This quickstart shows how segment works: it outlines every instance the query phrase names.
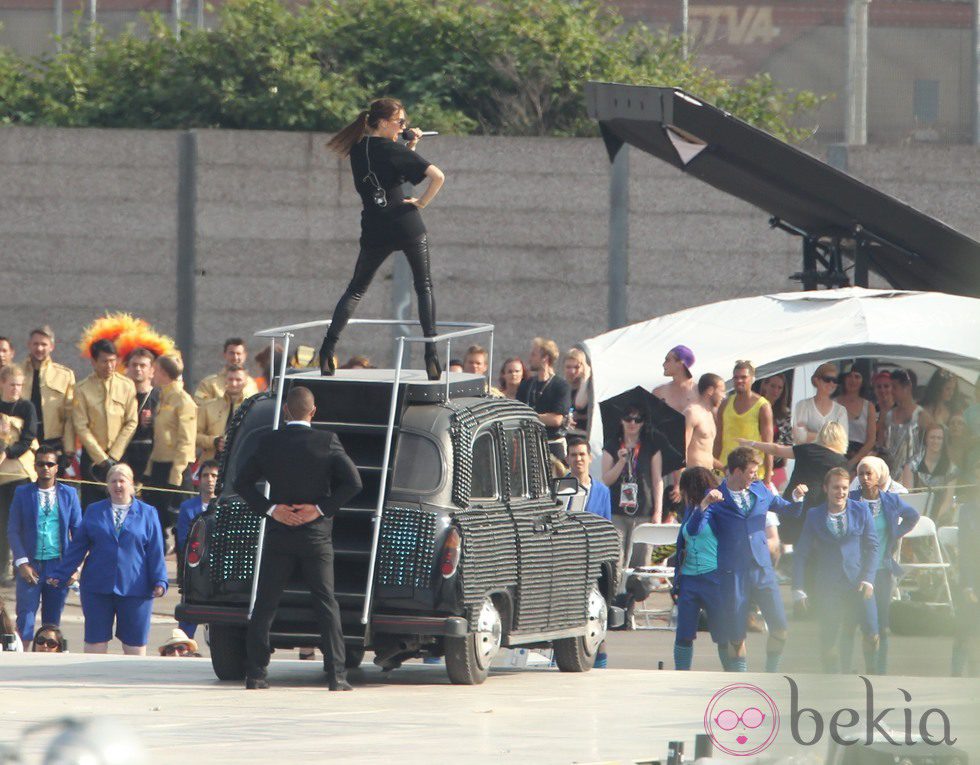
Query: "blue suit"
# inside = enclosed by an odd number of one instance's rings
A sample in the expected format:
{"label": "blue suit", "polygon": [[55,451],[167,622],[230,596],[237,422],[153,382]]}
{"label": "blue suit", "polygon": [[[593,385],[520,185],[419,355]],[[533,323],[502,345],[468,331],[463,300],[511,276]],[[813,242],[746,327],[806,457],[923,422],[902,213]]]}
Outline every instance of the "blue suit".
{"label": "blue suit", "polygon": [[85,566],[80,579],[83,611],[85,618],[85,641],[91,643],[106,642],[111,638],[113,618],[117,620],[116,636],[129,646],[145,645],[149,628],[153,591],[156,586],[168,587],[168,576],[164,559],[163,537],[156,508],[134,498],[117,536],[115,529],[111,502],[107,499],[91,504],[86,508],[80,527],[59,564],[48,575],[63,584],[85,559]]}
{"label": "blue suit", "polygon": [[[18,633],[26,644],[33,639],[38,606],[42,608],[42,623],[59,625],[68,590],[49,586],[46,581],[53,566],[57,565],[58,559],[43,561],[36,560],[38,537],[39,493],[36,483],[21,485],[15,490],[11,504],[7,530],[14,561],[26,558],[39,577],[38,584],[30,585],[18,576],[16,583],[16,616]],[[81,507],[77,491],[68,485],[56,483],[56,495],[58,508],[60,549],[63,557],[68,548],[70,540],[76,533],[82,519]]]}
{"label": "blue suit", "polygon": [[771,511],[798,516],[803,503],[792,503],[770,492],[761,481],[755,481],[748,487],[752,500],[752,506],[746,514],[736,503],[725,480],[719,488],[723,496],[722,501],[710,505],[708,521],[718,540],[718,569],[720,573],[725,620],[724,634],[731,635],[731,642],[739,642],[745,638],[750,604],[754,602],[758,604],[771,631],[787,629],[788,625],[765,534],[766,512]]}
{"label": "blue suit", "polygon": [[176,544],[178,549],[182,551],[185,546],[192,525],[194,521],[204,510],[202,499],[198,496],[186,500],[180,504],[178,517],[176,525]]}
{"label": "blue suit", "polygon": [[827,504],[808,509],[800,537],[794,551],[794,587],[803,591],[808,564],[813,566],[814,599],[818,614],[820,642],[826,672],[841,671],[839,658],[832,653],[841,636],[841,628],[849,638],[856,623],[868,637],[879,634],[875,598],[865,598],[858,589],[861,582],[873,583],[879,559],[879,544],[870,508],[863,502],[848,499],[844,511],[846,526],[843,536],[838,537],[829,529]]}
{"label": "blue suit", "polygon": [[[894,577],[902,575],[901,566],[893,559],[900,538],[911,531],[917,523],[920,516],[918,512],[902,500],[901,495],[889,492],[881,492],[879,496],[881,501],[880,512],[885,522],[885,530],[884,539],[879,535],[879,556],[883,555],[882,565],[878,567],[873,581],[876,612],[880,641],[875,670],[877,674],[887,674],[888,636],[888,628],[890,624],[890,608],[892,591],[894,586]],[[844,666],[850,666],[851,632],[847,632],[842,638],[842,661]],[[849,493],[850,500],[863,501],[860,489]]]}

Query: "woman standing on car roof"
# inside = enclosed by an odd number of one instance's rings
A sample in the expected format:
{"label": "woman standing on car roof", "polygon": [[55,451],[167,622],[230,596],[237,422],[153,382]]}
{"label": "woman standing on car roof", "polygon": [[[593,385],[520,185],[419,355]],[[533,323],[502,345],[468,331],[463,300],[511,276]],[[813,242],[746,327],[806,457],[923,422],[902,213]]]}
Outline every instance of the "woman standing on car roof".
{"label": "woman standing on car roof", "polygon": [[[335,309],[332,321],[319,351],[319,364],[324,375],[333,375],[335,370],[334,352],[340,335],[379,268],[393,251],[404,251],[411,269],[419,306],[419,318],[426,338],[436,335],[436,312],[431,280],[429,250],[426,229],[420,213],[434,198],[444,183],[444,173],[414,152],[423,132],[409,127],[404,106],[393,98],[382,98],[374,101],[350,124],[334,136],[326,145],[337,154],[350,159],[355,187],[362,200],[360,250],[351,281]],[[434,343],[427,343],[425,351],[426,371],[430,379],[439,379],[442,372]],[[406,197],[401,189],[406,182],[416,185],[428,178],[428,184],[420,197]],[[404,145],[396,141],[400,136],[407,141]]]}

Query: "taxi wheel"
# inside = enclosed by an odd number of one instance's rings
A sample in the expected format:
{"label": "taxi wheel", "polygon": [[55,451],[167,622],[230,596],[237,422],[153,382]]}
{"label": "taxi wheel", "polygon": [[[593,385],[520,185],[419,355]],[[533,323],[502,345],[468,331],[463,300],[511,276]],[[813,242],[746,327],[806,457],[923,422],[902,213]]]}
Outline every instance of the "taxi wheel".
{"label": "taxi wheel", "polygon": [[482,603],[478,617],[476,629],[465,636],[445,639],[445,657],[447,672],[452,683],[467,685],[482,684],[488,675],[490,666],[500,649],[502,637],[502,622],[499,611],[490,599],[486,598]]}
{"label": "taxi wheel", "polygon": [[598,649],[606,635],[608,619],[608,606],[597,585],[590,590],[587,608],[588,618],[585,635],[577,637],[555,640],[553,644],[555,663],[562,672],[588,672],[593,666]]}
{"label": "taxi wheel", "polygon": [[213,669],[216,676],[221,680],[232,680],[239,681],[245,678],[246,651],[245,630],[224,625],[210,625],[208,632],[208,641]]}

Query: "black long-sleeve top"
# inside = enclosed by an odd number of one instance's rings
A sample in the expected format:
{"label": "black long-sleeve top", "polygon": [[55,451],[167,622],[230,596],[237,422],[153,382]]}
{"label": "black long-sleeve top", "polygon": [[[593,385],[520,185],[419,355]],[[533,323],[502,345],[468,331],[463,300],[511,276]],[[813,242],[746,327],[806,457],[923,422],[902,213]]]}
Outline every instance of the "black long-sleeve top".
{"label": "black long-sleeve top", "polygon": [[0,401],[0,414],[20,418],[24,423],[18,440],[7,447],[5,452],[8,459],[17,459],[30,449],[31,445],[37,436],[38,420],[36,411],[32,403],[25,399],[19,399],[13,402]]}

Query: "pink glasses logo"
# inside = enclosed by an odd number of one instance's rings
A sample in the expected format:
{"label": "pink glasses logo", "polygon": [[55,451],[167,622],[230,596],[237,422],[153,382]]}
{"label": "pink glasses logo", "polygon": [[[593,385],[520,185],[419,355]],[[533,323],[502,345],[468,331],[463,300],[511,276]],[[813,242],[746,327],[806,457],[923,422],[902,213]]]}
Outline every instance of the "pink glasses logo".
{"label": "pink glasses logo", "polygon": [[704,719],[705,730],[717,748],[728,754],[738,756],[750,756],[760,753],[773,743],[779,728],[779,712],[772,698],[759,687],[744,683],[736,683],[725,687],[715,694],[706,707]]}

